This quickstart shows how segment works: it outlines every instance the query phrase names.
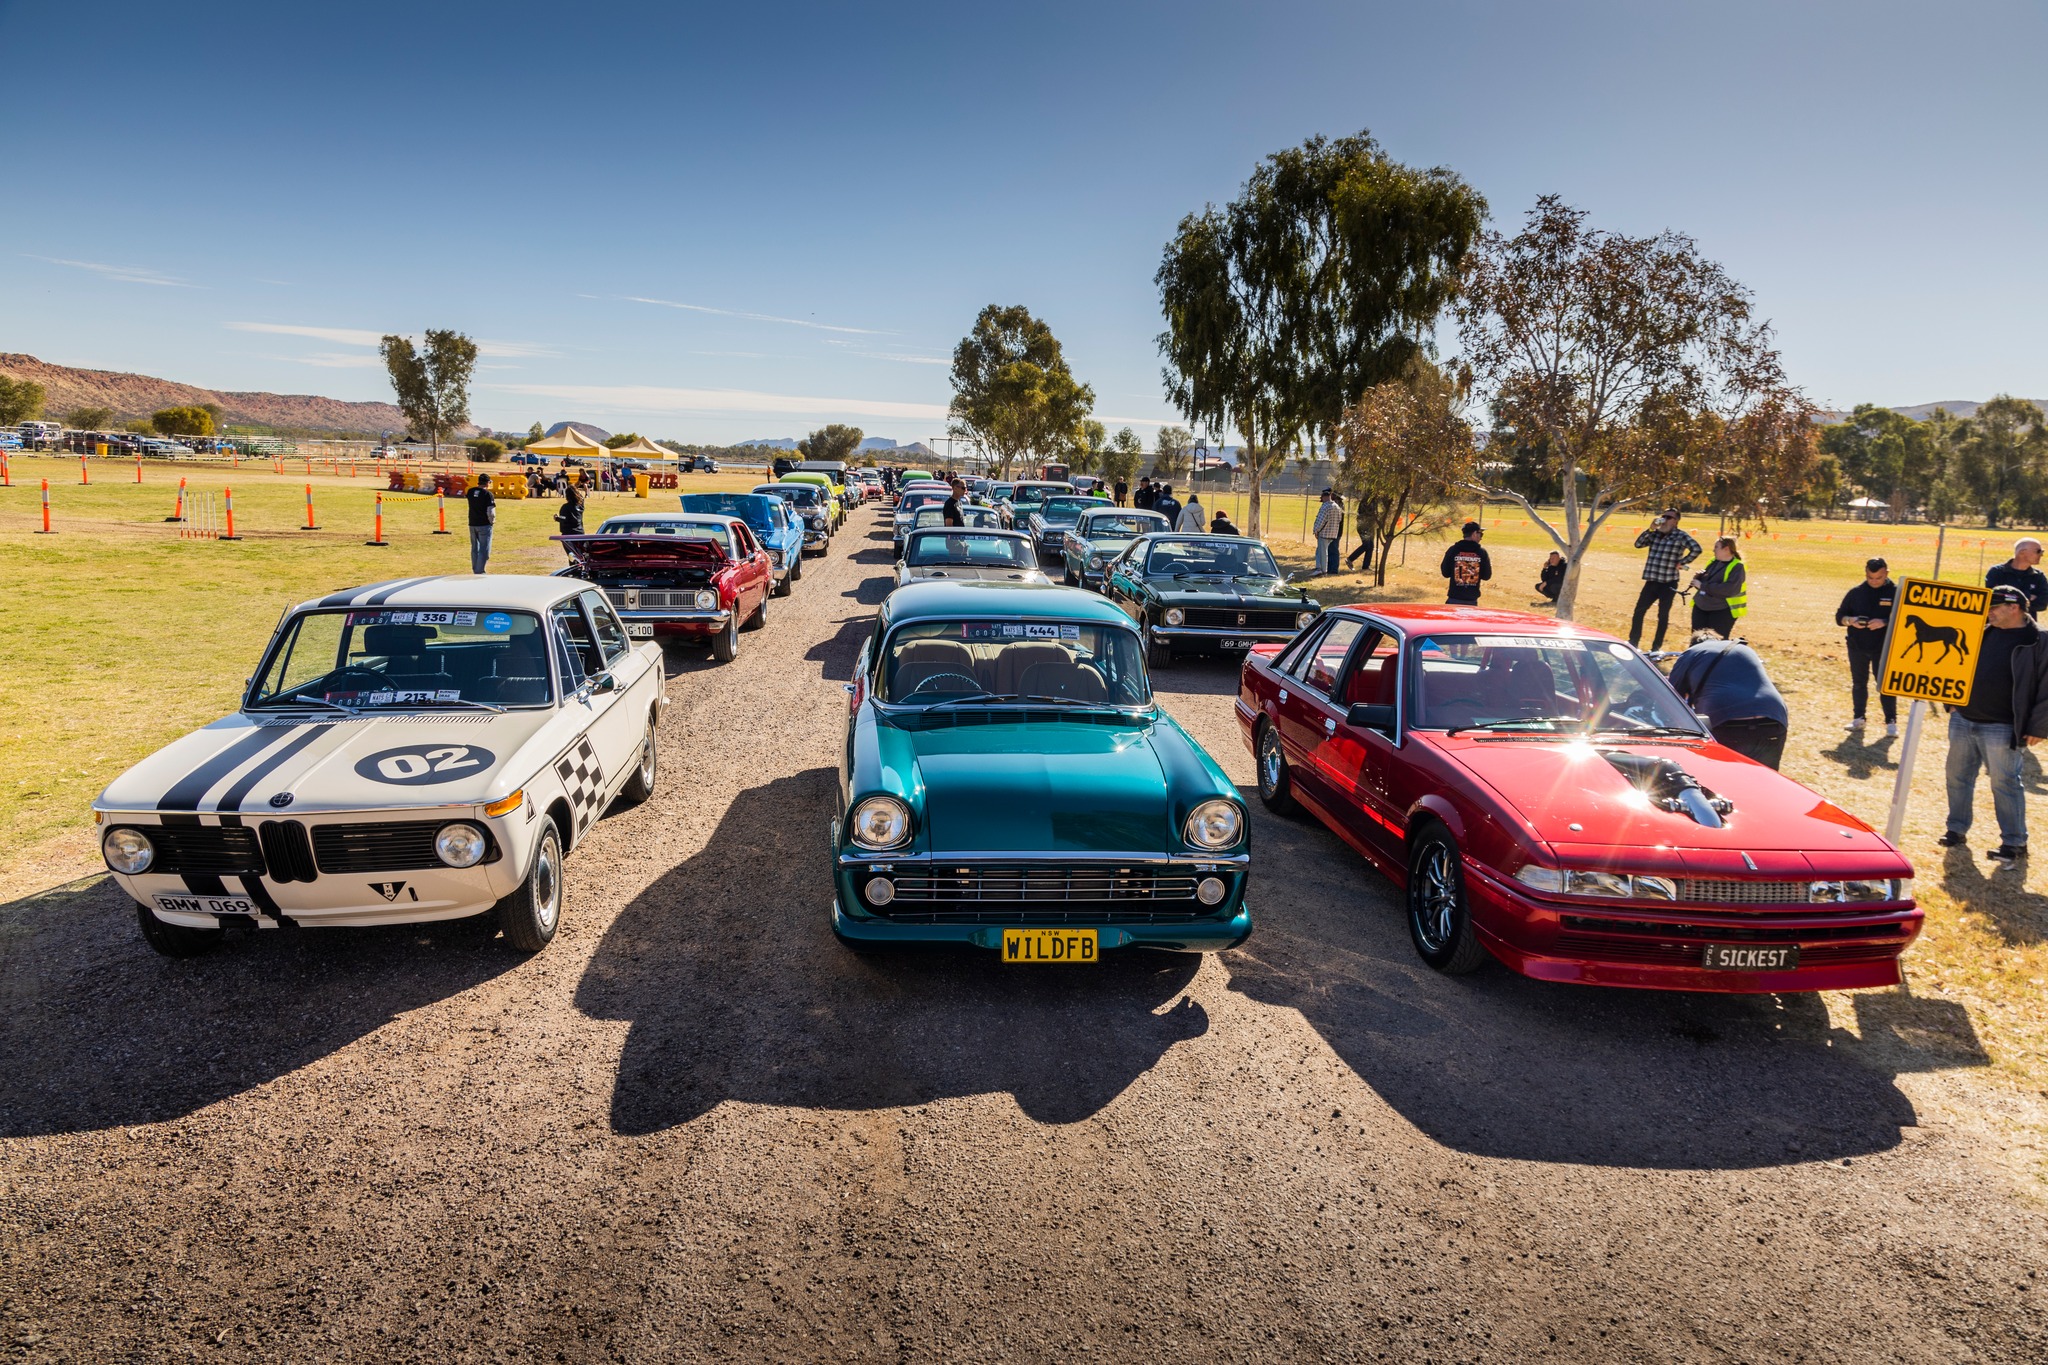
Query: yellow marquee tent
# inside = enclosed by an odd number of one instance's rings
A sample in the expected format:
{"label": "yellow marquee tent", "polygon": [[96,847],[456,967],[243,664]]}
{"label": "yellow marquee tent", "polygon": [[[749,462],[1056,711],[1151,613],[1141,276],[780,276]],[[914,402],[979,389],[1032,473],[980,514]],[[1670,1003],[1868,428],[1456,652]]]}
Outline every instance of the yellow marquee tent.
{"label": "yellow marquee tent", "polygon": [[653,443],[643,436],[634,441],[610,451],[612,456],[645,460],[651,459],[673,461],[679,458],[676,453]]}
{"label": "yellow marquee tent", "polygon": [[585,436],[572,427],[565,427],[560,433],[530,442],[524,448],[531,453],[546,456],[575,456],[581,458],[601,458],[613,454],[604,445]]}

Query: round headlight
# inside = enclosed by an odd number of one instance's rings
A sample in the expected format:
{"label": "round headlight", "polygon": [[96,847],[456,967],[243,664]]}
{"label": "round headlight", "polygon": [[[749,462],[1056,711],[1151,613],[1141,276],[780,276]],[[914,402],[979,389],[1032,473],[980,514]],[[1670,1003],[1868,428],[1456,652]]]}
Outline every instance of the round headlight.
{"label": "round headlight", "polygon": [[891,796],[874,796],[861,801],[853,810],[850,825],[850,838],[857,846],[872,850],[882,850],[897,847],[908,840],[910,833],[910,812],[903,802]]}
{"label": "round headlight", "polygon": [[1182,609],[1175,607],[1166,609],[1163,617],[1164,623],[1169,626],[1179,626],[1184,622],[1185,615]]}
{"label": "round headlight", "polygon": [[1305,628],[1315,620],[1315,613],[1306,611],[1297,614],[1297,628]]}
{"label": "round headlight", "polygon": [[488,849],[488,841],[483,832],[475,826],[467,823],[452,823],[441,828],[435,839],[435,852],[442,862],[451,867],[464,868],[473,866],[483,859]]}
{"label": "round headlight", "polygon": [[116,872],[132,875],[144,873],[153,862],[154,848],[147,836],[137,830],[124,828],[110,831],[103,841],[103,855],[109,867]]}
{"label": "round headlight", "polygon": [[878,906],[887,905],[893,901],[895,894],[893,883],[885,877],[877,876],[869,880],[864,887],[864,894],[870,904]]}
{"label": "round headlight", "polygon": [[1195,847],[1214,850],[1231,847],[1239,841],[1243,825],[1242,811],[1234,801],[1219,798],[1203,802],[1190,813],[1184,831],[1186,842]]}
{"label": "round headlight", "polygon": [[696,593],[695,600],[696,607],[701,610],[707,610],[715,608],[718,604],[718,597],[714,591],[706,590],[701,590]]}
{"label": "round headlight", "polygon": [[1226,893],[1225,883],[1220,878],[1208,877],[1201,880],[1197,888],[1197,899],[1204,905],[1214,906],[1222,901]]}

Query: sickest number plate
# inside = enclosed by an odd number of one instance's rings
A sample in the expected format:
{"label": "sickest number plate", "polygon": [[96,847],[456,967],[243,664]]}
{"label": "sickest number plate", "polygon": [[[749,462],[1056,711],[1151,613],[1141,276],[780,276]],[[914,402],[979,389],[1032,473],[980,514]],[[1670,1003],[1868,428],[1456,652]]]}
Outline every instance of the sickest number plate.
{"label": "sickest number plate", "polygon": [[1799,945],[1775,945],[1769,946],[1710,944],[1704,947],[1701,965],[1706,969],[1741,971],[1771,971],[1788,970],[1798,967]]}
{"label": "sickest number plate", "polygon": [[1005,963],[1028,964],[1091,963],[1099,961],[1099,944],[1097,930],[1043,929],[1004,929],[1002,936],[1002,959]]}
{"label": "sickest number plate", "polygon": [[654,625],[650,622],[627,622],[626,627],[627,635],[632,638],[652,638],[654,634]]}
{"label": "sickest number plate", "polygon": [[193,914],[234,914],[254,916],[257,912],[253,903],[248,897],[157,894],[153,898],[157,909],[166,912]]}

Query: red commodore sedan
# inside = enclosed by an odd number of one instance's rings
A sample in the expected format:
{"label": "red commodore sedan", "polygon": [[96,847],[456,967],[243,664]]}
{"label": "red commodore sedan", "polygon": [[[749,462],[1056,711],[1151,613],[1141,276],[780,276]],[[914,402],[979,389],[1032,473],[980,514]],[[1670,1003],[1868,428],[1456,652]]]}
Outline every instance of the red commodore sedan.
{"label": "red commodore sedan", "polygon": [[1489,955],[1538,980],[1706,991],[1773,992],[1887,986],[1901,981],[1900,955],[1921,929],[1908,860],[1866,824],[1793,780],[1719,745],[1649,661],[1614,637],[1525,613],[1442,606],[1334,608],[1286,646],[1256,646],[1244,663],[1236,709],[1268,808],[1306,808],[1405,890],[1410,931],[1418,954],[1438,971],[1472,971]]}

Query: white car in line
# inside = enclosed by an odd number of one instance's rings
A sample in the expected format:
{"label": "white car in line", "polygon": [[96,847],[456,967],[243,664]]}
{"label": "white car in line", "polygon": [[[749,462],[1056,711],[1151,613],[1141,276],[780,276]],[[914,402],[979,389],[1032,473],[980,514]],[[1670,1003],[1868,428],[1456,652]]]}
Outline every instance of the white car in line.
{"label": "white car in line", "polygon": [[511,946],[531,953],[547,946],[560,923],[563,859],[615,799],[645,800],[656,780],[656,727],[666,702],[660,645],[632,640],[600,589],[562,576],[467,575],[405,579],[345,590],[292,607],[281,621],[236,711],[172,743],[119,776],[92,804],[106,864],[137,904],[143,936],[161,954],[185,957],[214,947],[226,927],[361,926],[454,919],[493,911]]}

